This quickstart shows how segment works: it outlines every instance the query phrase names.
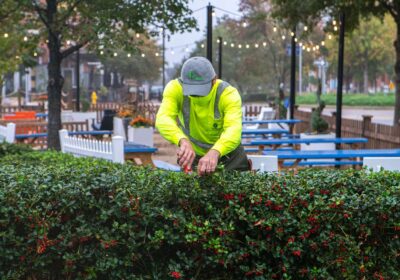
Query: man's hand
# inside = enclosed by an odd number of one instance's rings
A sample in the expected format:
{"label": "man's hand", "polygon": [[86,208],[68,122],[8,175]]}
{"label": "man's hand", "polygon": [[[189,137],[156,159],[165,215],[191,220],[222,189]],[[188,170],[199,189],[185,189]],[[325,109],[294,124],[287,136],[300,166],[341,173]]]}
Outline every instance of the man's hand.
{"label": "man's hand", "polygon": [[220,153],[216,150],[210,149],[207,153],[207,154],[202,157],[199,161],[198,167],[197,169],[198,173],[200,176],[208,174],[212,174],[215,170],[216,166],[217,166]]}
{"label": "man's hand", "polygon": [[195,153],[190,141],[188,139],[182,138],[179,143],[179,148],[177,153],[178,163],[182,168],[189,167],[191,168],[193,162],[195,158]]}

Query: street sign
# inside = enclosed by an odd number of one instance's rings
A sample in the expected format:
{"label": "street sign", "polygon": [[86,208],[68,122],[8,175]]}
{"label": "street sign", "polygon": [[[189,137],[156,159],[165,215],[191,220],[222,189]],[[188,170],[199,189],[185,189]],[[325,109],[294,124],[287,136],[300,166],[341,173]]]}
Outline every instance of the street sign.
{"label": "street sign", "polygon": [[[291,44],[287,44],[286,47],[286,54],[289,56],[291,56]],[[297,45],[296,48],[296,56],[299,56],[300,54],[300,46]]]}

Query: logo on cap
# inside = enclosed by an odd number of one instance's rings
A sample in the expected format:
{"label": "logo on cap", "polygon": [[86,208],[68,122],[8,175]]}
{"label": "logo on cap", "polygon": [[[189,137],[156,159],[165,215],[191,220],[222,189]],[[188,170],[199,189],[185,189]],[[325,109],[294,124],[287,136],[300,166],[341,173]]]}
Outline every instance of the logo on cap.
{"label": "logo on cap", "polygon": [[188,79],[196,81],[202,81],[204,80],[203,77],[202,77],[195,71],[189,71],[187,76],[188,78]]}

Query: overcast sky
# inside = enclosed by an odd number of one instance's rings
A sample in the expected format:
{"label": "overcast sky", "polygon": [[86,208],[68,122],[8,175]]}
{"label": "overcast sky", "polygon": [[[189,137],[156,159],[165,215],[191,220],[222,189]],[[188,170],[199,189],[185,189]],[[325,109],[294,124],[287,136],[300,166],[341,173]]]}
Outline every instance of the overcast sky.
{"label": "overcast sky", "polygon": [[[228,11],[236,14],[240,14],[238,10],[240,0],[189,0],[189,5],[193,12],[194,11],[201,9],[193,14],[197,21],[199,31],[187,32],[180,34],[176,34],[171,36],[169,41],[166,39],[166,48],[180,46],[182,47],[171,49],[166,50],[166,60],[168,67],[172,66],[175,63],[180,63],[187,53],[186,49],[191,50],[195,45],[194,43],[199,40],[204,36],[206,28],[206,8],[202,9],[200,8],[206,7],[210,3],[214,6]],[[213,19],[213,24],[215,24],[218,17],[223,17],[226,13],[214,8],[216,15]],[[230,15],[230,17],[235,18],[240,18],[234,15]]]}

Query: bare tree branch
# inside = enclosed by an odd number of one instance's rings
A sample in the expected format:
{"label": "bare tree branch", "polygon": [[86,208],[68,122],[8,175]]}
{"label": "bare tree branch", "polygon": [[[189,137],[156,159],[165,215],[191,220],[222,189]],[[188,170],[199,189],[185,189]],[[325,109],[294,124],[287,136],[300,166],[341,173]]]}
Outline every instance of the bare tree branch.
{"label": "bare tree branch", "polygon": [[380,0],[380,2],[384,8],[386,8],[389,12],[395,19],[398,18],[398,12],[393,5],[389,4],[388,2],[384,0]]}
{"label": "bare tree branch", "polygon": [[78,50],[87,44],[89,42],[83,42],[85,43],[81,43],[70,47],[71,48],[66,49],[63,51],[61,53],[62,58],[66,58],[67,57],[71,54]]}

